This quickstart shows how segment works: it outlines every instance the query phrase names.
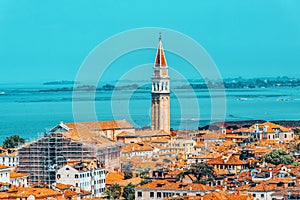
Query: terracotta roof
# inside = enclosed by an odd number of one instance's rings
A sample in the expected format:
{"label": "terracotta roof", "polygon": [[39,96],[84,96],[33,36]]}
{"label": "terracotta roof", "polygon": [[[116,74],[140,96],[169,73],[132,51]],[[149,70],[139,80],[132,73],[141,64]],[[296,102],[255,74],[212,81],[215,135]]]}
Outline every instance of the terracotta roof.
{"label": "terracotta roof", "polygon": [[251,188],[251,185],[247,184],[245,185],[244,185],[234,188],[235,191],[239,191],[248,190]]}
{"label": "terracotta roof", "polygon": [[277,186],[274,185],[270,185],[264,182],[261,182],[261,183],[249,189],[249,191],[254,192],[264,192],[271,191],[275,191],[277,190]]}
{"label": "terracotta roof", "polygon": [[41,198],[54,197],[61,196],[61,193],[52,189],[46,188],[28,188],[12,186],[9,191],[5,192],[0,192],[0,199],[3,198],[9,198],[7,197],[14,198],[26,198],[31,195],[35,196],[37,198]]}
{"label": "terracotta roof", "polygon": [[117,135],[117,138],[141,138],[158,137],[162,137],[164,136],[169,137],[170,135],[170,134],[162,130],[135,130],[137,131],[133,132],[124,131]]}
{"label": "terracotta roof", "polygon": [[226,134],[225,138],[239,139],[245,139],[251,137],[249,136],[243,136],[235,134]]}
{"label": "terracotta roof", "polygon": [[9,169],[11,167],[5,166],[7,165],[0,164],[0,169]]}
{"label": "terracotta roof", "polygon": [[137,188],[146,189],[151,189],[170,190],[193,190],[204,191],[208,191],[213,190],[213,188],[209,186],[201,184],[192,183],[190,184],[179,182],[170,182],[166,180],[157,180],[143,185],[137,186]]}
{"label": "terracotta roof", "polygon": [[247,163],[243,161],[242,161],[238,158],[234,156],[230,156],[227,161],[226,161],[225,157],[219,156],[219,157],[212,159],[206,162],[211,165],[219,165],[217,164],[226,165],[244,165]]}
{"label": "terracotta roof", "polygon": [[193,146],[196,147],[203,147],[204,145],[204,143],[202,142],[198,142]]}
{"label": "terracotta roof", "polygon": [[168,143],[169,141],[169,139],[165,138],[158,138],[151,141],[153,143]]}
{"label": "terracotta roof", "polygon": [[27,177],[28,175],[27,174],[23,174],[12,171],[10,171],[10,178],[16,178],[23,177]]}
{"label": "terracotta roof", "polygon": [[159,41],[156,57],[155,62],[155,67],[166,67],[167,65],[167,64],[163,48],[161,38]]}
{"label": "terracotta roof", "polygon": [[243,195],[235,193],[226,193],[222,191],[218,192],[213,192],[206,194],[203,196],[203,200],[251,200],[253,199],[252,195]]}
{"label": "terracotta roof", "polygon": [[144,143],[140,142],[141,143],[131,143],[127,145],[123,146],[122,147],[121,153],[122,152],[132,152],[147,151],[153,151],[153,147],[151,147],[148,143]]}
{"label": "terracotta roof", "polygon": [[233,165],[242,165],[247,164],[245,162],[234,156],[230,156],[227,162],[226,163],[226,164]]}
{"label": "terracotta roof", "polygon": [[64,197],[70,197],[75,196],[78,194],[75,192],[70,190],[66,190],[64,193]]}
{"label": "terracotta roof", "polygon": [[57,188],[61,190],[64,190],[69,189],[72,185],[58,183],[54,186]]}
{"label": "terracotta roof", "polygon": [[107,121],[89,122],[84,122],[68,123],[64,124],[68,127],[74,129],[78,128],[82,129],[83,128],[91,130],[98,130],[117,129],[131,129],[135,127],[127,121],[125,120],[110,120],[112,121]]}
{"label": "terracotta roof", "polygon": [[[133,178],[132,178],[124,180],[119,180],[114,183],[116,183],[123,187],[124,186],[125,186],[131,183],[135,185],[141,184],[140,183],[142,179],[139,177],[135,177]],[[110,183],[112,182],[111,180]]]}
{"label": "terracotta roof", "polygon": [[116,183],[117,181],[124,180],[124,173],[118,172],[115,172],[107,174],[106,179],[106,184],[108,184],[108,185]]}
{"label": "terracotta roof", "polygon": [[206,134],[203,135],[202,138],[207,139],[216,139],[225,138],[225,135],[224,134],[214,133],[216,132],[207,131]]}

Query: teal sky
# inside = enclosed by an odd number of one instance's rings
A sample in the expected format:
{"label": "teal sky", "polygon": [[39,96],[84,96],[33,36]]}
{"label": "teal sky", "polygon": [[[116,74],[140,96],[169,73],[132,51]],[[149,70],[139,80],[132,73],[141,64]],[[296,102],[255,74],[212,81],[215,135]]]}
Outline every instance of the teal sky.
{"label": "teal sky", "polygon": [[[14,0],[0,0],[0,83],[27,82],[40,82],[55,80],[74,80],[81,63],[93,48],[101,42],[114,34],[131,29],[146,27],[161,27],[176,30],[185,34],[194,39],[206,49],[217,65],[223,77],[241,77],[283,76],[300,77],[300,0],[231,0],[159,1],[153,0],[149,1],[131,0],[85,0],[69,1],[53,0],[49,1],[29,0],[20,1]],[[146,61],[141,59],[141,65]]]}

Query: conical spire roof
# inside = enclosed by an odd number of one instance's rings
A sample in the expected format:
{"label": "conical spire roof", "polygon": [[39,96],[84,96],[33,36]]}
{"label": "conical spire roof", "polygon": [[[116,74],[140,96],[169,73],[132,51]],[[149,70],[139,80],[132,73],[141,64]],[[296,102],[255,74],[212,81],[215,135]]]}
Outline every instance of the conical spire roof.
{"label": "conical spire roof", "polygon": [[155,62],[155,67],[166,67],[167,65],[167,64],[166,60],[165,55],[162,44],[161,38],[160,36],[159,41],[156,57]]}

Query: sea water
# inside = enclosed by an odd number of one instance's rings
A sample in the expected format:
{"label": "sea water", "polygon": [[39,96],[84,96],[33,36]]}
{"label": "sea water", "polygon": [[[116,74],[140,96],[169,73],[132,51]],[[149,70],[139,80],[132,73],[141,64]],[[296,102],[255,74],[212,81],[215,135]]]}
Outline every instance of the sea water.
{"label": "sea water", "polygon": [[[127,120],[137,127],[150,126],[151,112],[151,92],[149,89],[113,91],[109,90],[95,91],[95,98],[89,98],[91,91],[81,91],[79,94],[80,98],[72,99],[72,91],[66,90],[62,90],[63,86],[54,86],[38,84],[18,84],[0,85],[0,86],[0,145],[7,136],[17,134],[29,141],[34,139],[56,125],[61,122],[73,122],[74,109],[72,108],[74,101],[83,107],[82,112],[78,114],[80,121],[90,121],[95,119],[91,117],[91,113],[84,110],[84,106],[91,103],[95,105],[95,113],[99,121],[104,120],[123,119]],[[254,89],[238,89],[214,90],[200,89],[196,90],[190,89],[173,89],[171,95],[171,127],[175,129],[196,129],[200,126],[204,126],[211,122],[226,120],[248,120],[253,119],[276,120],[300,120],[300,88],[256,88]],[[213,102],[215,97],[220,102],[215,105]],[[217,115],[211,116],[215,111]]]}

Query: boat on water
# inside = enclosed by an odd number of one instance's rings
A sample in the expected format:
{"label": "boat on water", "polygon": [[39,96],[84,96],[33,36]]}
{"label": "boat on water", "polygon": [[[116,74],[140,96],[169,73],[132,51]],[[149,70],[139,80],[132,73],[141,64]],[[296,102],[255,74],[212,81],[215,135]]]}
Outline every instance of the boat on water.
{"label": "boat on water", "polygon": [[286,101],[295,100],[292,98],[278,98],[275,100],[280,101]]}
{"label": "boat on water", "polygon": [[244,101],[248,100],[248,98],[238,98],[235,100]]}
{"label": "boat on water", "polygon": [[0,91],[0,95],[4,95],[6,93],[2,91],[1,93]]}

